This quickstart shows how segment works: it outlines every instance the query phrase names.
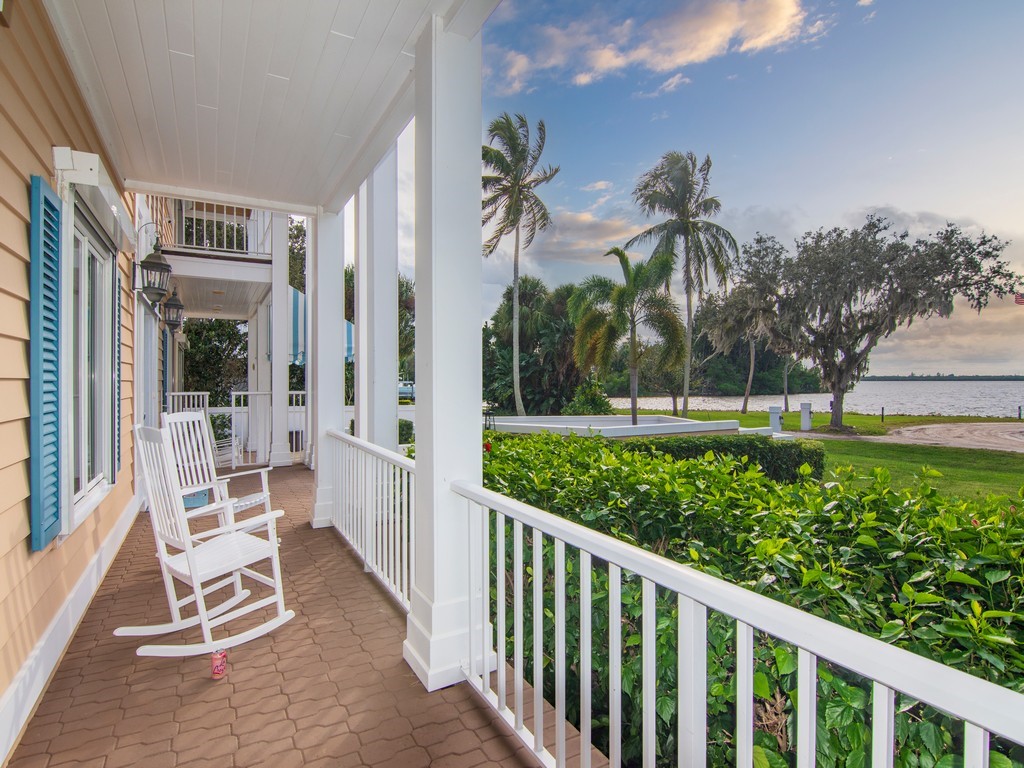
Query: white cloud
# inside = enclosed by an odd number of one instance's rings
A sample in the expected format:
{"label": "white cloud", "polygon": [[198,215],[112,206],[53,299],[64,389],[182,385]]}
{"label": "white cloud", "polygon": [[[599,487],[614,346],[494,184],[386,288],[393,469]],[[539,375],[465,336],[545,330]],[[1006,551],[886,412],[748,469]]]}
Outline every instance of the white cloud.
{"label": "white cloud", "polygon": [[864,16],[861,23],[867,23],[874,19],[877,14],[877,11],[872,11]]}
{"label": "white cloud", "polygon": [[668,119],[669,118],[669,114],[667,110],[662,111],[657,113],[652,114],[651,122]]}
{"label": "white cloud", "polygon": [[674,73],[653,92],[637,95],[652,96],[670,92],[689,81],[678,70],[732,52],[751,53],[818,38],[827,32],[834,22],[833,17],[820,17],[810,20],[801,0],[692,0],[670,13],[640,24],[634,19],[617,20],[595,13],[586,19],[541,26],[533,37],[540,42],[528,56],[516,50],[495,49],[502,62],[501,71],[493,73],[502,81],[497,90],[507,93],[516,93],[524,89],[529,78],[539,72],[552,71],[566,75],[572,83],[582,87],[634,66],[655,73]]}
{"label": "white cloud", "polygon": [[857,5],[860,6],[869,6],[873,4],[874,0],[858,0]]}
{"label": "white cloud", "polygon": [[692,82],[690,78],[686,77],[680,73],[676,73],[660,84],[655,90],[648,92],[640,91],[633,95],[642,98],[654,98],[664,94],[674,92],[681,85],[689,84]]}
{"label": "white cloud", "polygon": [[613,182],[606,180],[598,180],[581,188],[582,191],[590,192],[607,190],[613,188]]}

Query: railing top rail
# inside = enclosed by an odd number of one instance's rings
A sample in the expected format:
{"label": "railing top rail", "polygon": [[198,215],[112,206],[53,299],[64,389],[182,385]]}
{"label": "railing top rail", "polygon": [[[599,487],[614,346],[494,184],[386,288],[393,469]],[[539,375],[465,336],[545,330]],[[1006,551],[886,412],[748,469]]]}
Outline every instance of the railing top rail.
{"label": "railing top rail", "polygon": [[169,396],[198,396],[207,395],[207,396],[211,393],[207,391],[171,391],[166,393]]}
{"label": "railing top rail", "polygon": [[372,443],[337,430],[333,429],[327,431],[327,436],[348,444],[374,456],[382,459],[414,474],[415,470],[415,462],[411,459]]}
{"label": "railing top rail", "polygon": [[758,629],[871,680],[876,681],[987,730],[1024,744],[1024,695],[899,648],[659,556],[475,484],[454,480],[450,487],[457,494],[590,553]]}
{"label": "railing top rail", "polygon": [[231,394],[232,397],[239,396],[269,396],[273,393],[269,391],[232,391]]}

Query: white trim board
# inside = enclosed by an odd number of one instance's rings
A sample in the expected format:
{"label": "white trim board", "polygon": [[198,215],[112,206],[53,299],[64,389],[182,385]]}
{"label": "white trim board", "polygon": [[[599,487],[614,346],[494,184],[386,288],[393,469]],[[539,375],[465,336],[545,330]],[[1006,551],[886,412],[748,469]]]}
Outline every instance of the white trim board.
{"label": "white trim board", "polygon": [[0,765],[6,765],[22,735],[22,731],[32,715],[76,630],[133,524],[141,506],[141,497],[133,496],[101,546],[92,558],[55,617],[43,634],[0,699]]}

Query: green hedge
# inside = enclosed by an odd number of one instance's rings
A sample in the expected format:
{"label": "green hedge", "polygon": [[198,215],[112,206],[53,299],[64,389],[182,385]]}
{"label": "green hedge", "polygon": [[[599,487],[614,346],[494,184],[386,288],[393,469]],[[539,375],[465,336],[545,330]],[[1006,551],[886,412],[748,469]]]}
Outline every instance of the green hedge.
{"label": "green hedge", "polygon": [[806,464],[811,469],[810,476],[816,479],[822,479],[825,466],[825,447],[818,441],[800,440],[786,441],[773,439],[763,435],[696,435],[681,437],[654,437],[632,438],[623,441],[628,450],[665,454],[675,459],[697,459],[705,456],[709,451],[720,457],[729,456],[741,459],[745,457],[760,466],[767,477],[777,482],[792,483],[802,481],[801,467]]}
{"label": "green hedge", "polygon": [[[916,488],[894,489],[885,469],[865,478],[846,471],[818,483],[804,468],[801,483],[776,483],[749,462],[708,454],[679,462],[649,448],[633,451],[628,441],[549,435],[513,436],[488,433],[484,456],[484,483],[491,489],[863,633],[1022,693],[1024,686],[1024,515],[1018,510],[1023,501],[993,496],[976,502],[943,498],[928,483],[934,472],[923,470]],[[795,765],[796,649],[759,634],[755,638],[755,766],[786,768]],[[817,765],[823,768],[861,768],[870,762],[871,685],[847,671],[819,661]],[[708,627],[708,670],[709,766],[734,764],[735,689],[735,622],[712,612]],[[897,768],[959,768],[964,725],[900,695],[896,715]],[[640,579],[623,573],[622,669],[624,764],[637,764],[641,747],[642,685]],[[659,589],[657,659],[658,765],[675,764],[675,597]],[[593,576],[594,736],[601,747],[607,740],[607,571],[596,562]],[[567,551],[567,691],[577,690],[580,598],[578,555]],[[1024,766],[1024,750],[993,740],[992,768]],[[545,579],[545,657],[554,657],[551,584]],[[553,547],[546,541],[544,574],[553,573]],[[570,693],[569,717],[578,722],[579,706]],[[528,567],[523,588],[531,594],[533,573]],[[525,626],[531,627],[532,600],[527,600]],[[545,695],[552,696],[551,675],[546,675]],[[529,563],[531,539],[527,538],[523,559]],[[505,573],[513,572],[509,545]]]}

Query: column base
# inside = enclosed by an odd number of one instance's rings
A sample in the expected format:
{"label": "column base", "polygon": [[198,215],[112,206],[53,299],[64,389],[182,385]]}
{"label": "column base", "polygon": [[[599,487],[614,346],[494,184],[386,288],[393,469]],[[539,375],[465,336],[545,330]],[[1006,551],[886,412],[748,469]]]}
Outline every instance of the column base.
{"label": "column base", "polygon": [[[403,644],[403,658],[427,690],[431,691],[457,684],[466,680],[464,667],[469,655],[469,635],[465,618],[469,607],[467,600],[446,606],[431,605],[417,590],[412,589],[410,611],[407,617],[407,637]],[[444,625],[455,627],[454,631],[443,632]]]}
{"label": "column base", "polygon": [[320,487],[315,489],[314,498],[314,503],[310,515],[310,525],[314,528],[323,528],[330,527],[334,524],[333,515],[334,504],[333,501],[333,489],[330,487]]}
{"label": "column base", "polygon": [[269,461],[269,465],[274,467],[281,466],[290,466],[294,463],[292,451],[287,443],[271,444]]}

